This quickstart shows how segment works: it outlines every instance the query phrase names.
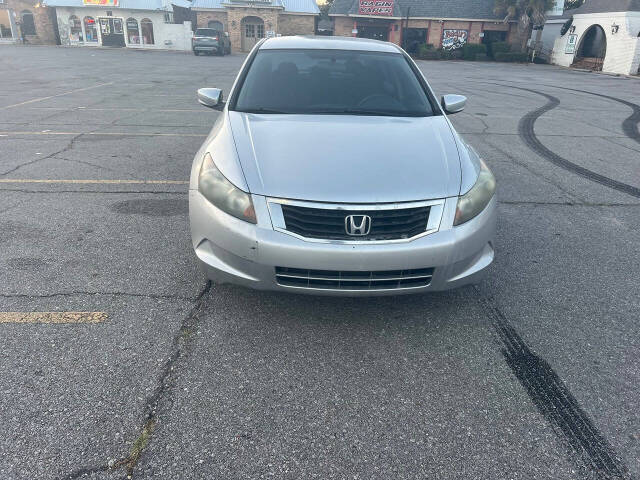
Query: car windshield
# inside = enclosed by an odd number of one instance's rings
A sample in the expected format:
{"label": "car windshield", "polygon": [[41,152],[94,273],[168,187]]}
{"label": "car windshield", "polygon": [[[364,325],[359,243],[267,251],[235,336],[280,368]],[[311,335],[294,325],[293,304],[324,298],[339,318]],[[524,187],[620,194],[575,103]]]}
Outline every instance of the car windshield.
{"label": "car windshield", "polygon": [[197,36],[209,37],[218,36],[219,32],[213,29],[197,29],[195,33],[196,37]]}
{"label": "car windshield", "polygon": [[434,113],[426,93],[409,64],[401,53],[392,53],[340,50],[291,49],[287,50],[262,50],[257,53],[248,71],[236,100],[234,110],[255,113],[324,114],[402,116],[430,116]]}

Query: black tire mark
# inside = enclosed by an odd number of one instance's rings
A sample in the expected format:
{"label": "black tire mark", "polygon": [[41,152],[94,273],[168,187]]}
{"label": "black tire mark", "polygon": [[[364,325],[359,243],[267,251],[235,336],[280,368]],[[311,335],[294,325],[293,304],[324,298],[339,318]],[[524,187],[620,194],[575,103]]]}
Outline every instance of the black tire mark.
{"label": "black tire mark", "polygon": [[549,85],[542,85],[554,88],[587,94],[599,97],[618,102],[632,109],[633,111],[632,115],[625,119],[622,124],[623,131],[627,137],[632,139],[639,143],[640,143],[640,105],[615,97],[582,90],[565,87],[561,87]]}
{"label": "black tire mark", "polygon": [[527,146],[540,155],[556,165],[566,170],[581,176],[590,180],[621,192],[640,198],[640,188],[615,180],[587,169],[568,160],[552,151],[543,144],[537,137],[534,130],[535,122],[545,113],[557,107],[560,103],[558,98],[542,92],[526,88],[500,84],[502,86],[530,92],[544,97],[548,100],[547,104],[533,111],[526,114],[519,122],[518,129],[520,135]]}
{"label": "black tire mark", "polygon": [[502,345],[502,353],[508,365],[539,411],[576,457],[578,467],[594,474],[598,479],[630,479],[631,476],[626,466],[616,455],[613,448],[590,420],[589,416],[581,407],[563,382],[548,363],[530,350],[528,346],[503,314],[495,305],[493,299],[484,297],[476,287],[483,308],[487,313]]}

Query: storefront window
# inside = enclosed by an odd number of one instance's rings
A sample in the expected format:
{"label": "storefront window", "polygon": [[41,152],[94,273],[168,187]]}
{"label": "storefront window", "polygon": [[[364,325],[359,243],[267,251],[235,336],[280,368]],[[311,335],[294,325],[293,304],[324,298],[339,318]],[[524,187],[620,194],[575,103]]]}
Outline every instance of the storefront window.
{"label": "storefront window", "polygon": [[147,18],[141,20],[140,25],[141,23],[141,30],[142,34],[143,44],[154,44],[153,25],[151,20]]}
{"label": "storefront window", "polygon": [[126,21],[127,33],[128,43],[137,45],[141,43],[139,29],[137,20],[134,18],[128,18]]}
{"label": "storefront window", "polygon": [[92,42],[97,43],[98,39],[96,26],[94,18],[89,16],[84,17],[84,22],[86,38],[85,41],[88,42]]}
{"label": "storefront window", "polygon": [[69,16],[70,40],[73,42],[82,42],[83,40],[82,26],[79,18],[74,15]]}
{"label": "storefront window", "polygon": [[113,33],[118,34],[122,34],[124,33],[123,28],[122,19],[118,18],[114,18],[113,21]]}
{"label": "storefront window", "polygon": [[247,23],[245,26],[245,36],[248,38],[252,38],[256,37],[261,39],[265,37],[264,30],[264,24],[254,24]]}
{"label": "storefront window", "polygon": [[36,35],[36,30],[34,20],[34,16],[32,12],[28,10],[21,11],[22,27],[22,31],[23,35]]}
{"label": "storefront window", "polygon": [[9,18],[9,10],[5,9],[0,9],[0,38],[12,38],[11,24]]}

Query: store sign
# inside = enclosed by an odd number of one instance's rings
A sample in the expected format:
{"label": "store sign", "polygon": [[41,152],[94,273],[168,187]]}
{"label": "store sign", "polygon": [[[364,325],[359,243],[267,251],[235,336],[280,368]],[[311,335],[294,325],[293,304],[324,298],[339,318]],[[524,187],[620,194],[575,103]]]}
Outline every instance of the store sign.
{"label": "store sign", "polygon": [[576,49],[577,39],[577,35],[573,34],[572,34],[568,36],[565,52],[567,54],[574,54]]}
{"label": "store sign", "polygon": [[359,14],[362,15],[387,16],[391,16],[393,13],[394,0],[359,0]]}
{"label": "store sign", "polygon": [[445,29],[443,31],[442,48],[445,50],[453,50],[461,48],[466,44],[468,37],[468,30],[456,29]]}
{"label": "store sign", "polygon": [[119,5],[119,0],[83,0],[83,4],[86,5],[100,6],[111,7],[118,7]]}

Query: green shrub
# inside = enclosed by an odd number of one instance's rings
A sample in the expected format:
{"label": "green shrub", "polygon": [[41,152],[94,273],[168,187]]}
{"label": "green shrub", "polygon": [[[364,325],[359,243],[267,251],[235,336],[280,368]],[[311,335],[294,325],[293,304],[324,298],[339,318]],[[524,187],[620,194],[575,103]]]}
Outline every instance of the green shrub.
{"label": "green shrub", "polygon": [[437,50],[430,49],[426,49],[422,51],[421,51],[418,56],[419,59],[428,60],[438,60],[442,58],[441,56],[441,52]]}
{"label": "green shrub", "polygon": [[475,60],[477,55],[482,54],[486,55],[487,49],[486,45],[480,44],[470,44],[466,43],[462,48],[463,54],[463,58],[466,60]]}
{"label": "green shrub", "polygon": [[418,49],[418,56],[420,56],[422,55],[429,50],[428,46],[427,45],[423,43],[424,44],[419,44]]}
{"label": "green shrub", "polygon": [[441,49],[437,51],[439,51],[442,59],[447,60],[457,59],[461,59],[463,54],[462,49],[448,50]]}
{"label": "green shrub", "polygon": [[490,45],[492,46],[491,47],[492,53],[494,57],[495,58],[497,54],[502,53],[506,53],[511,51],[511,44],[510,44],[506,42],[495,42]]}
{"label": "green shrub", "polygon": [[521,62],[525,63],[528,62],[528,57],[527,53],[517,52],[501,52],[494,55],[495,60],[501,62]]}
{"label": "green shrub", "polygon": [[490,59],[488,55],[486,54],[481,54],[479,53],[475,55],[475,61],[487,61]]}

